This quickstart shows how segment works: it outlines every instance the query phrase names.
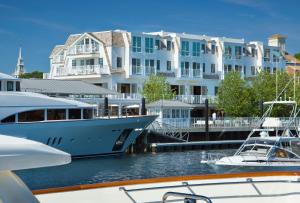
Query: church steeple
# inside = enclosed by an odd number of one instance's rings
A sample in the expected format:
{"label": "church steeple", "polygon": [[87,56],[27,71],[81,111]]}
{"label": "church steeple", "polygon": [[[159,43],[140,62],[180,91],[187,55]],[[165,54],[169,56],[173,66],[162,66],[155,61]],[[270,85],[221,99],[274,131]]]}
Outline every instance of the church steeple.
{"label": "church steeple", "polygon": [[20,46],[18,59],[15,72],[15,77],[18,77],[22,74],[24,74],[24,64],[22,56],[22,50]]}

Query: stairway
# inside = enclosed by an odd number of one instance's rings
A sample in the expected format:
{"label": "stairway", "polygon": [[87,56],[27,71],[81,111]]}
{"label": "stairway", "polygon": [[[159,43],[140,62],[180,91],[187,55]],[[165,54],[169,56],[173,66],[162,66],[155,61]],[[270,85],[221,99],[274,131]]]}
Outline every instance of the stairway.
{"label": "stairway", "polygon": [[189,140],[189,130],[185,128],[179,128],[175,126],[165,123],[157,121],[154,121],[147,129],[153,132],[158,134],[169,138],[174,139],[181,142],[188,142]]}

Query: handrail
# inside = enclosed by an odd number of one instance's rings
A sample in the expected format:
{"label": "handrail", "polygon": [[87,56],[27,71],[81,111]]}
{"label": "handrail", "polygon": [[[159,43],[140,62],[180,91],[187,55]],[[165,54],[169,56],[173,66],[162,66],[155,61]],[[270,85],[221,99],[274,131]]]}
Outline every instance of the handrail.
{"label": "handrail", "polygon": [[167,192],[163,195],[162,202],[165,203],[167,199],[167,198],[171,196],[176,197],[182,197],[186,199],[197,200],[202,200],[208,203],[212,203],[212,201],[208,197],[200,195],[191,194],[175,192]]}

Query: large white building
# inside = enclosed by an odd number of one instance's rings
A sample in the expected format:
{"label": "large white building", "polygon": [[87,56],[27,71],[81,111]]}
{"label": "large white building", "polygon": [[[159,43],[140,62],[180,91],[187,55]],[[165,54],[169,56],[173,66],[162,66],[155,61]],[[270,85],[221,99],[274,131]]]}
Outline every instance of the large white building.
{"label": "large white building", "polygon": [[144,33],[136,33],[119,30],[111,31],[95,32],[70,35],[64,45],[56,45],[50,56],[50,72],[44,76],[53,79],[79,79],[111,89],[123,93],[127,97],[132,97],[139,96],[139,92],[148,76],[154,74],[166,76],[168,81],[177,94],[177,99],[191,103],[202,103],[204,98],[215,96],[220,82],[229,71],[238,71],[243,78],[255,77],[258,72],[264,69],[272,73],[277,69],[283,69],[285,66],[285,61],[281,56],[283,52],[284,45],[281,39],[277,39],[281,43],[276,43],[276,36],[270,38],[268,46],[258,41],[247,42],[243,39],[237,39],[222,37],[214,37],[202,35],[196,35],[181,33],[160,32]]}

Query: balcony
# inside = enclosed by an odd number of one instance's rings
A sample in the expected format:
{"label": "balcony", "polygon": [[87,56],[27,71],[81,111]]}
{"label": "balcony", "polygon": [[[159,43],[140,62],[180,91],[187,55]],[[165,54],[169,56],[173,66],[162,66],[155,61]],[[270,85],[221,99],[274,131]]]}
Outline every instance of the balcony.
{"label": "balcony", "polygon": [[157,70],[157,73],[156,74],[161,76],[168,77],[175,77],[176,75],[176,70],[174,69],[170,69],[172,70]]}
{"label": "balcony", "polygon": [[235,54],[235,59],[240,60],[242,57],[242,55],[240,54],[236,55]]}
{"label": "balcony", "polygon": [[88,54],[99,53],[99,46],[97,45],[76,45],[69,50],[69,54],[73,55],[82,54]]}
{"label": "balcony", "polygon": [[216,73],[211,73],[209,74],[203,74],[203,78],[206,79],[220,79],[220,75]]}
{"label": "balcony", "polygon": [[155,74],[155,68],[153,67],[145,67],[145,73],[146,75],[150,75]]}
{"label": "balcony", "polygon": [[201,78],[199,77],[201,77],[201,70],[199,69],[192,69],[192,73],[193,77]]}
{"label": "balcony", "polygon": [[225,59],[232,59],[232,55],[230,54],[224,54]]}
{"label": "balcony", "polygon": [[142,75],[143,74],[142,67],[138,66],[132,66],[132,75]]}
{"label": "balcony", "polygon": [[175,101],[176,100],[186,103],[191,104],[203,104],[205,103],[205,99],[208,99],[210,103],[216,103],[216,96],[202,95],[176,95],[175,97]]}
{"label": "balcony", "polygon": [[59,56],[54,57],[53,62],[54,63],[64,63],[64,56],[63,55],[59,55]]}
{"label": "balcony", "polygon": [[84,66],[73,66],[68,72],[66,69],[62,69],[54,75],[56,76],[55,77],[65,76],[69,76],[86,75],[97,75],[108,74],[110,73],[109,68],[108,66],[92,65],[86,65]]}
{"label": "balcony", "polygon": [[181,77],[189,77],[190,76],[190,72],[189,74],[190,70],[188,69],[181,69]]}

